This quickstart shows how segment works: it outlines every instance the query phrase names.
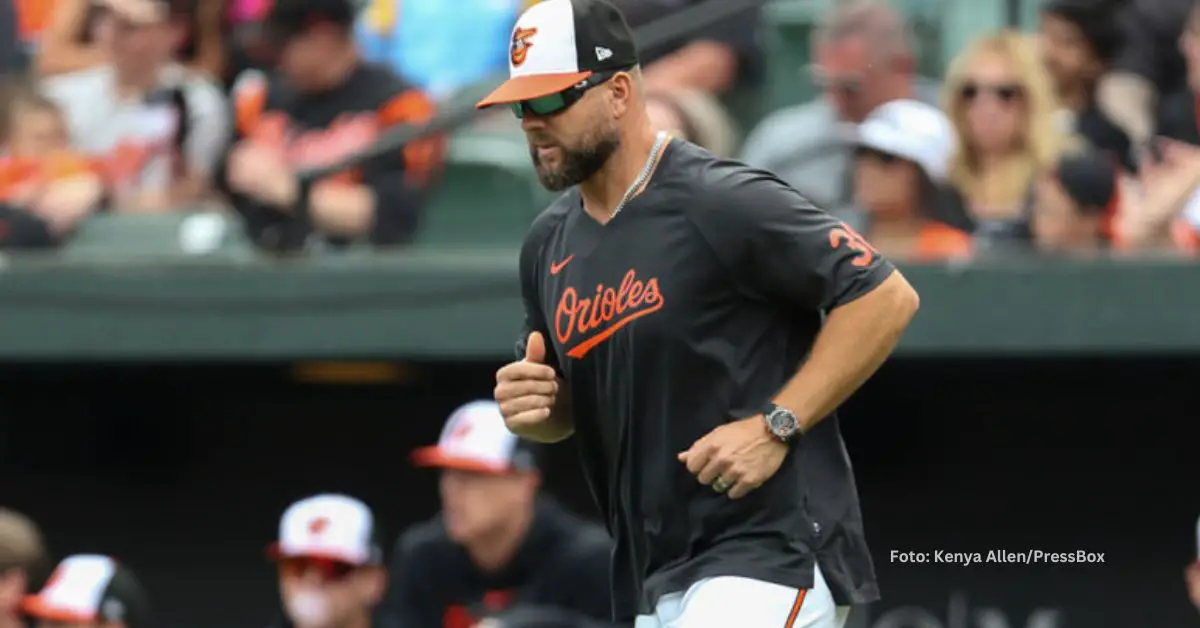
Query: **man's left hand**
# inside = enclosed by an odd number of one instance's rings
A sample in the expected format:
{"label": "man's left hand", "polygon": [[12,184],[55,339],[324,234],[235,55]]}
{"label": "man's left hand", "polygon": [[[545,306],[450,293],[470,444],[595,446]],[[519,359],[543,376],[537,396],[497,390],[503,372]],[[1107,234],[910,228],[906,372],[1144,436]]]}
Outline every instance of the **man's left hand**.
{"label": "man's left hand", "polygon": [[770,433],[762,416],[757,415],[752,417],[722,425],[694,443],[688,450],[679,454],[678,459],[686,465],[689,472],[696,476],[700,484],[712,486],[717,492],[727,491],[728,498],[739,499],[760,486],[777,472],[789,452],[789,447]]}

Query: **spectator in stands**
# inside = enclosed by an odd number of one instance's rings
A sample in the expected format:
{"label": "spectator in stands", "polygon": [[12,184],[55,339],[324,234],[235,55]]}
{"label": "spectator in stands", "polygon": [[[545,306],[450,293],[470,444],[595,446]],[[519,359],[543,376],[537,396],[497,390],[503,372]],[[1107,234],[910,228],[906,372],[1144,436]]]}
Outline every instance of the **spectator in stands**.
{"label": "spectator in stands", "polygon": [[[1184,85],[1177,91],[1166,96],[1161,104],[1157,126],[1157,135],[1174,139],[1195,145],[1200,145],[1200,111],[1197,107],[1197,94],[1200,94],[1200,1],[1189,15],[1178,43],[1184,59]],[[1147,158],[1157,157],[1152,150]]]}
{"label": "spectator in stands", "polygon": [[[1181,186],[1189,180],[1190,167],[1181,164],[1191,163],[1191,159],[1177,157],[1183,155],[1190,155],[1200,147],[1200,110],[1197,106],[1200,92],[1200,3],[1196,3],[1188,17],[1179,44],[1185,63],[1185,87],[1164,100],[1158,125],[1158,133],[1161,137],[1174,139],[1179,142],[1159,141],[1155,145],[1168,147],[1170,151],[1148,150],[1146,160],[1155,162],[1156,171],[1166,173],[1176,173],[1171,179]],[[1183,220],[1176,223],[1174,244],[1195,251],[1197,235],[1200,231],[1200,190],[1192,192],[1182,211]],[[1164,152],[1169,152],[1177,156],[1173,161],[1165,158]],[[1188,146],[1182,146],[1177,143],[1183,142]]]}
{"label": "spectator in stands", "polygon": [[937,84],[914,75],[916,61],[910,46],[907,25],[896,10],[882,3],[840,4],[814,35],[814,79],[821,85],[824,95],[820,99],[773,113],[755,128],[742,147],[741,159],[751,165],[772,171],[811,199],[852,224],[862,226],[862,213],[852,207],[853,170],[851,166],[851,152],[838,133],[838,122],[859,123],[872,111],[887,102],[899,99],[916,99],[933,104],[938,102]]}
{"label": "spectator in stands", "polygon": [[736,140],[736,132],[732,122],[724,109],[703,94],[690,90],[652,91],[646,93],[646,107],[648,115],[655,126],[670,133],[677,138],[692,142],[719,156],[730,156]]}
{"label": "spectator in stands", "polygon": [[303,206],[298,170],[329,164],[370,146],[384,130],[397,125],[419,124],[434,116],[434,104],[424,93],[407,85],[386,68],[362,62],[354,38],[355,0],[277,0],[265,26],[281,47],[279,71],[258,79],[240,81],[234,96],[240,140],[228,156],[223,184],[231,193],[234,205],[245,218],[249,233],[259,245],[272,250],[297,250],[316,243],[344,245],[359,241],[382,245],[406,243],[414,236],[427,188],[439,169],[443,142],[438,137],[415,142],[362,166],[315,183]]}
{"label": "spectator in stands", "polygon": [[507,45],[519,8],[517,0],[369,0],[359,22],[358,34],[367,60],[386,64],[401,76],[422,88],[436,100],[445,100],[461,89],[505,73],[508,67]]}
{"label": "spectator in stands", "polygon": [[90,628],[94,626],[109,628],[151,628],[153,621],[149,598],[144,588],[130,569],[107,556],[81,554],[68,557],[59,563],[39,594],[25,597],[23,611],[34,620],[34,628]]}
{"label": "spectator in stands", "polygon": [[12,510],[0,508],[0,628],[24,628],[24,623],[21,619],[21,606],[31,582],[44,575],[42,571],[46,566],[46,552],[40,532],[29,518]]}
{"label": "spectator in stands", "polygon": [[1179,37],[1196,0],[1107,0],[1103,9],[1114,12],[1122,33],[1121,42],[1109,71],[1101,81],[1097,93],[1097,101],[1101,110],[1129,136],[1139,155],[1151,150],[1159,97],[1183,89],[1185,76],[1184,63],[1178,47]]}
{"label": "spectator in stands", "polygon": [[168,212],[207,197],[214,169],[229,140],[231,124],[226,101],[215,83],[172,60],[183,41],[192,17],[188,8],[194,0],[120,0],[109,4],[114,32],[111,61],[92,68],[44,79],[43,90],[65,112],[74,146],[101,163],[114,210],[126,212]]}
{"label": "spectator in stands", "polygon": [[1061,112],[1066,119],[1065,129],[1084,138],[1090,145],[1130,168],[1134,168],[1129,137],[1099,110],[1095,102],[1096,86],[1106,70],[1121,40],[1113,9],[1099,0],[1052,0],[1043,6],[1040,22],[1041,47],[1045,64],[1053,81]]}
{"label": "spectator in stands", "polygon": [[260,71],[268,70],[275,65],[272,48],[266,37],[262,27],[271,5],[270,0],[228,0],[228,10],[226,19],[229,35],[227,39],[227,58],[225,66],[225,85],[231,92],[239,77],[249,70]]}
{"label": "spectator in stands", "polygon": [[977,39],[953,60],[943,92],[943,107],[954,123],[958,141],[950,162],[948,193],[941,198],[939,211],[951,214],[964,214],[972,219],[977,245],[1022,245],[1030,241],[1029,222],[1036,180],[1054,168],[1067,146],[1069,136],[1053,119],[1057,104],[1050,79],[1040,59],[1033,41],[1020,33],[1006,32]]}
{"label": "spectator in stands", "polygon": [[1116,218],[1113,235],[1119,248],[1128,251],[1176,249],[1196,253],[1199,244],[1197,234],[1200,227],[1200,146],[1164,139],[1157,141],[1156,158],[1143,160],[1140,166],[1136,185],[1122,185],[1120,210]]}
{"label": "spectator in stands", "polygon": [[1037,185],[1031,227],[1035,243],[1040,250],[1057,253],[1092,253],[1104,247],[1107,239],[1105,225],[1107,218],[1117,213],[1121,197],[1120,172],[1108,156],[1090,150],[1066,155],[1059,163],[1056,169],[1042,176]]}
{"label": "spectator in stands", "polygon": [[932,212],[935,189],[945,182],[948,161],[954,142],[952,124],[937,107],[914,100],[893,100],[876,109],[856,129],[854,177],[855,202],[868,212],[867,239],[890,259],[927,261],[968,257],[971,252],[971,239],[968,234],[935,219]]}
{"label": "spectator in stands", "polygon": [[[757,37],[762,9],[748,8],[744,12],[676,40],[640,49],[639,54],[642,64],[643,79],[647,88],[661,90],[690,89],[707,94],[718,95],[725,94],[738,87],[757,86],[762,80],[764,59]],[[631,27],[635,30],[705,1],[701,0],[610,0],[621,9]]]}
{"label": "spectator in stands", "polygon": [[354,626],[362,628],[410,628],[398,622],[381,604],[387,588],[387,577],[378,526],[372,511],[361,501],[344,495],[321,494],[293,503],[284,513],[280,522],[278,540],[268,551],[278,561],[279,587],[284,617],[272,624],[273,628],[327,628],[331,626]]}
{"label": "spectator in stands", "polygon": [[93,67],[108,61],[108,50],[92,36],[100,14],[104,12],[104,4],[89,0],[19,0],[15,6],[20,19],[22,37],[34,60],[34,69],[41,77]]}
{"label": "spectator in stands", "polygon": [[[40,37],[35,58],[35,68],[42,77],[89,69],[110,62],[111,13],[143,23],[156,21],[155,13],[162,9],[154,0],[29,0],[40,3],[39,10],[46,11],[53,5],[53,14]],[[226,0],[184,0],[185,6],[172,7],[181,15],[186,16],[189,21],[177,50],[181,60],[194,70],[215,79],[223,76],[225,45],[222,33]]]}
{"label": "spectator in stands", "polygon": [[547,498],[538,498],[539,476],[532,451],[506,428],[497,404],[491,400],[472,402],[456,410],[448,419],[437,445],[414,451],[415,464],[442,469],[440,487],[443,508],[441,514],[408,530],[398,540],[394,571],[393,601],[406,628],[470,627],[486,614],[504,612],[513,604],[555,608],[569,615],[605,620],[611,617],[609,566],[612,546],[605,531],[574,516]]}
{"label": "spectator in stands", "polygon": [[4,107],[0,114],[0,135],[4,141],[4,155],[0,160],[0,237],[0,248],[40,248],[60,243],[88,216],[102,205],[105,185],[90,161],[72,151],[66,124],[57,106],[32,88],[14,85],[4,97]]}

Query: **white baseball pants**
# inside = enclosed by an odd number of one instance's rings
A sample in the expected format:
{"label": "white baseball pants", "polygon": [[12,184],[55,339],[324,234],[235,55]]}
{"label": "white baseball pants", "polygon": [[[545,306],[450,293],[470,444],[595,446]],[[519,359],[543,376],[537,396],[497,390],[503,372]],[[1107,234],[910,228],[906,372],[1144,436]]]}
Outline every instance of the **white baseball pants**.
{"label": "white baseball pants", "polygon": [[726,576],[702,579],[683,592],[665,595],[658,600],[654,614],[640,616],[636,619],[635,628],[842,628],[848,619],[850,606],[837,607],[818,566],[814,571],[814,585],[811,589],[800,590],[772,583],[741,577]]}

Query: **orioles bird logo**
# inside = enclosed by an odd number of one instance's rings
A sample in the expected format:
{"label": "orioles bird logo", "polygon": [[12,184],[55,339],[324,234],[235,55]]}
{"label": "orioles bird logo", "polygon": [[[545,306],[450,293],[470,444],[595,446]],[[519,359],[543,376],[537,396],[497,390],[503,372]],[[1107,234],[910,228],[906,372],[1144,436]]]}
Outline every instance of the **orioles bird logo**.
{"label": "orioles bird logo", "polygon": [[310,534],[314,535],[319,535],[325,531],[329,527],[330,523],[329,519],[325,517],[319,517],[312,520],[308,525]]}
{"label": "orioles bird logo", "polygon": [[537,33],[537,28],[525,28],[517,27],[514,32],[512,42],[510,60],[513,67],[518,67],[525,62],[529,50],[532,46],[531,38]]}

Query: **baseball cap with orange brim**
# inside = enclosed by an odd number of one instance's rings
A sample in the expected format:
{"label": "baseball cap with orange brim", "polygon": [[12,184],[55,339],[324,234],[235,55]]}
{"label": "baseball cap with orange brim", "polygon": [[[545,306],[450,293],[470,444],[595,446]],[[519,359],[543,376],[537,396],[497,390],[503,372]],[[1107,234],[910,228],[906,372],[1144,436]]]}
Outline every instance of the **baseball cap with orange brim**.
{"label": "baseball cap with orange brim", "polygon": [[638,56],[632,32],[620,10],[606,0],[544,0],[526,10],[519,18],[512,32],[509,59],[509,79],[476,104],[479,109],[501,104],[511,104],[520,117],[524,105],[540,115],[549,115],[565,108],[579,98],[586,89],[605,80],[616,72],[629,69],[638,64]]}
{"label": "baseball cap with orange brim", "polygon": [[436,445],[420,448],[412,453],[413,463],[418,466],[458,470],[497,475],[536,470],[536,457],[530,445],[508,430],[498,405],[494,401],[482,400],[466,404],[454,411],[446,422]]}
{"label": "baseball cap with orange brim", "polygon": [[280,520],[278,541],[268,546],[267,553],[274,560],[311,559],[356,566],[376,565],[382,562],[383,554],[379,541],[379,534],[373,512],[366,504],[356,498],[339,494],[320,494],[297,501],[286,510]]}
{"label": "baseball cap with orange brim", "polygon": [[71,555],[60,562],[39,593],[25,596],[20,609],[27,616],[38,620],[66,623],[94,624],[118,622],[130,628],[145,628],[151,624],[149,597],[145,590],[130,570],[109,556],[87,554]]}

